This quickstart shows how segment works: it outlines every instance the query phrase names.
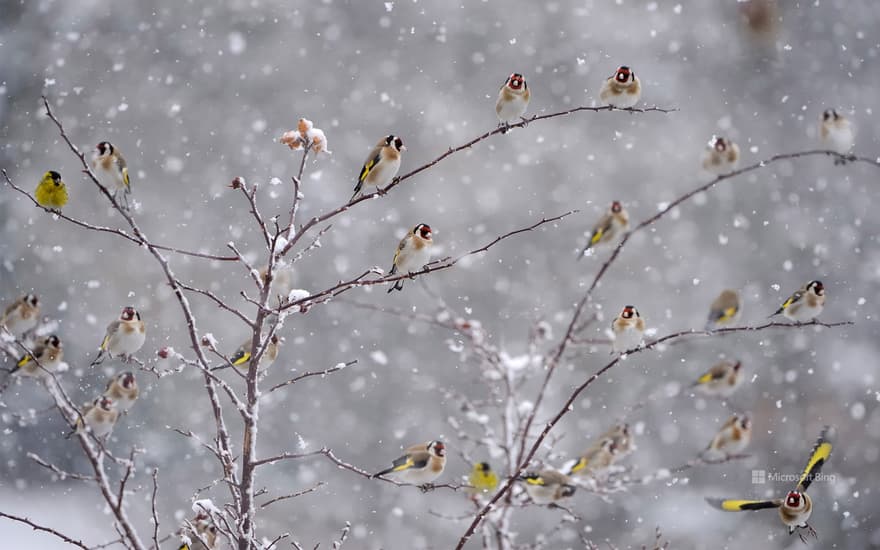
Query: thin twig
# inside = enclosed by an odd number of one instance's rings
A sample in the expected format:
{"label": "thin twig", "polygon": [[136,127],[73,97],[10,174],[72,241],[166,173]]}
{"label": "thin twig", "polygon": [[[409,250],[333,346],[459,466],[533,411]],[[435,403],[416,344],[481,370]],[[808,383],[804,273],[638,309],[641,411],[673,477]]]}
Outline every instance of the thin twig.
{"label": "thin twig", "polygon": [[344,363],[340,363],[333,367],[320,371],[312,371],[304,373],[286,381],[275,385],[265,392],[266,395],[280,389],[286,387],[303,379],[315,376],[319,376],[323,377],[329,374],[343,370],[358,363],[357,359]]}
{"label": "thin twig", "polygon": [[277,497],[270,500],[260,505],[261,509],[268,507],[272,504],[280,501],[298,497],[315,491],[326,483],[319,481],[318,483],[311,487],[307,489],[303,490],[290,494]]}
{"label": "thin twig", "polygon": [[90,550],[90,548],[79,540],[72,539],[53,528],[40,525],[32,521],[25,517],[21,517],[13,515],[0,511],[0,517],[4,517],[8,519],[28,525],[35,531],[41,531],[49,533],[69,544],[83,549],[84,550]]}

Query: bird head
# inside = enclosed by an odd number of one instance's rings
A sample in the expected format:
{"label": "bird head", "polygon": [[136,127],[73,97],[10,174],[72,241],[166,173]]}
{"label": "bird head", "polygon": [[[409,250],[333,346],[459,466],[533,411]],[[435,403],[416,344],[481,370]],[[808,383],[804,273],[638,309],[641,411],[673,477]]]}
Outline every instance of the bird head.
{"label": "bird head", "polygon": [[613,201],[611,207],[611,212],[616,214],[621,212],[623,208],[621,203],[618,201]]}
{"label": "bird head", "polygon": [[135,377],[133,373],[129,371],[124,373],[120,377],[120,382],[123,388],[127,389],[131,389],[136,383]]}
{"label": "bird head", "polygon": [[797,508],[801,505],[802,496],[800,492],[796,491],[792,491],[787,494],[786,500],[786,506]]}
{"label": "bird head", "polygon": [[807,288],[808,291],[811,291],[818,296],[824,296],[824,286],[822,282],[817,280],[813,280],[808,283]]}
{"label": "bird head", "polygon": [[399,152],[406,150],[406,148],[403,143],[402,139],[394,135],[388,135],[385,139],[385,145],[392,147]]}
{"label": "bird head", "polygon": [[135,319],[140,320],[140,315],[134,307],[130,306],[127,306],[123,309],[120,317],[122,321],[131,321]]}
{"label": "bird head", "polygon": [[428,451],[432,454],[439,457],[444,457],[446,453],[445,445],[442,441],[438,440],[434,440],[429,443],[428,447]]}
{"label": "bird head", "polygon": [[105,396],[101,396],[96,399],[95,404],[101,409],[109,412],[115,405],[114,401],[110,398]]}
{"label": "bird head", "polygon": [[39,301],[38,297],[34,294],[27,294],[24,299],[24,301],[28,304],[33,307],[37,307],[39,305]]}
{"label": "bird head", "polygon": [[518,91],[521,89],[527,88],[527,85],[522,74],[516,73],[511,74],[506,83],[506,84],[510,89]]}
{"label": "bird head", "polygon": [[480,472],[485,474],[489,472],[490,472],[491,469],[489,464],[485,462],[481,462],[477,464],[476,465],[476,469]]}
{"label": "bird head", "polygon": [[47,336],[46,343],[50,346],[56,348],[61,348],[62,346],[60,338],[56,335],[53,334],[48,337]]}
{"label": "bird head", "polygon": [[413,230],[413,235],[417,236],[427,241],[432,241],[432,230],[430,226],[422,223],[417,225]]}
{"label": "bird head", "polygon": [[620,66],[617,70],[614,77],[617,82],[622,83],[626,83],[635,79],[635,75],[628,66]]}
{"label": "bird head", "polygon": [[61,177],[60,173],[56,171],[52,170],[47,172],[47,175],[51,178],[53,182],[56,186],[60,186],[62,184]]}
{"label": "bird head", "polygon": [[625,305],[621,313],[621,318],[626,319],[638,318],[641,316],[635,306],[629,305]]}
{"label": "bird head", "polygon": [[835,109],[828,109],[823,112],[823,121],[836,120],[840,117],[839,116]]}
{"label": "bird head", "polygon": [[98,143],[96,147],[96,152],[99,157],[109,156],[114,153],[114,149],[113,145],[107,141],[103,141]]}
{"label": "bird head", "polygon": [[710,147],[714,148],[717,152],[722,153],[726,151],[729,147],[729,143],[724,137],[718,136],[713,136],[709,143]]}
{"label": "bird head", "polygon": [[740,360],[737,360],[732,367],[735,372],[738,372],[740,369],[742,365],[742,364]]}

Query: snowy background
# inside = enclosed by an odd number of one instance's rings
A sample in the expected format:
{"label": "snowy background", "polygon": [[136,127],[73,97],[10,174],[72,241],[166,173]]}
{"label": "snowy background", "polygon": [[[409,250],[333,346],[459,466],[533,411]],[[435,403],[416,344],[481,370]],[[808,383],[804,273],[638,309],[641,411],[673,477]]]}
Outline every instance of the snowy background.
{"label": "snowy background", "polygon": [[[302,216],[311,216],[348,200],[360,162],[379,137],[394,132],[406,142],[403,173],[495,126],[493,106],[499,85],[513,71],[524,73],[532,92],[531,115],[595,103],[601,81],[622,63],[632,67],[644,83],[643,104],[681,108],[673,114],[582,113],[540,122],[479,144],[404,183],[383,199],[362,204],[337,219],[321,248],[296,265],[294,286],[315,291],[376,265],[388,269],[395,245],[406,230],[423,221],[434,228],[440,255],[460,253],[538,219],[579,207],[578,215],[509,241],[424,283],[461,314],[481,321],[495,344],[521,355],[530,325],[545,318],[560,337],[572,307],[608,253],[576,262],[586,231],[614,198],[624,202],[636,223],[700,182],[700,155],[710,135],[721,132],[741,144],[745,165],[776,154],[817,148],[816,125],[823,108],[836,107],[857,125],[856,153],[874,158],[880,151],[874,103],[880,83],[880,5],[873,1],[780,2],[778,23],[756,32],[743,23],[743,5],[730,2],[379,2],[122,2],[0,1],[0,162],[17,184],[32,190],[45,170],[60,170],[72,194],[66,213],[101,224],[120,225],[41,111],[40,93],[48,93],[73,140],[86,150],[107,138],[126,153],[141,225],[155,242],[223,254],[229,240],[261,263],[262,245],[242,197],[225,187],[235,175],[261,184],[263,213],[286,213],[290,186],[268,186],[274,176],[288,183],[300,159],[277,140],[304,115],[326,131],[332,155],[307,164]],[[638,473],[680,465],[705,446],[729,413],[719,402],[672,394],[722,356],[742,358],[747,376],[732,405],[753,412],[756,428],[748,460],[691,471],[686,482],[647,485],[604,501],[582,490],[569,503],[584,519],[570,528],[623,547],[652,541],[655,524],[678,548],[799,548],[772,512],[725,515],[706,506],[703,496],[774,497],[790,489],[783,484],[750,485],[752,468],[796,474],[824,423],[837,424],[840,438],[825,472],[837,480],[812,486],[820,548],[880,548],[876,489],[880,483],[880,409],[878,405],[876,300],[880,270],[877,168],[862,164],[836,168],[827,157],[778,163],[718,186],[632,238],[594,296],[600,319],[585,336],[600,338],[622,304],[634,303],[658,335],[703,324],[709,302],[724,286],[743,289],[745,323],[759,324],[790,292],[812,278],[823,279],[830,299],[822,320],[855,320],[853,327],[776,331],[697,340],[633,357],[590,388],[556,430],[564,436],[552,451],[567,457],[624,415],[639,433],[639,450],[627,460]],[[478,369],[450,349],[448,332],[336,302],[287,320],[284,346],[267,383],[357,358],[359,365],[330,377],[306,380],[263,405],[260,454],[330,446],[341,458],[371,471],[385,467],[404,445],[444,437],[452,449],[443,481],[457,481],[469,468],[454,451],[460,445],[446,419],[461,413],[441,387],[483,398],[487,391]],[[33,288],[42,297],[44,313],[60,320],[71,370],[62,379],[78,402],[89,400],[119,363],[87,368],[106,326],[126,303],[137,306],[149,326],[144,360],[166,344],[188,353],[180,312],[151,257],[117,238],[82,231],[41,212],[5,185],[0,193],[0,295],[5,304]],[[428,513],[467,514],[473,507],[462,494],[440,489],[429,494],[355,476],[320,458],[262,468],[256,484],[280,495],[326,482],[316,493],[274,505],[262,514],[257,533],[271,537],[288,530],[305,546],[329,543],[347,519],[353,524],[351,548],[451,548],[467,526]],[[25,457],[30,450],[72,471],[86,470],[78,445],[63,438],[66,427],[36,384],[25,383],[6,390],[0,453],[0,509],[52,524],[92,545],[116,538],[96,489],[76,481],[57,481]],[[113,433],[112,449],[144,446],[131,514],[147,535],[149,467],[160,467],[160,517],[165,534],[189,512],[191,495],[219,476],[217,463],[202,448],[165,427],[187,427],[209,440],[214,427],[200,374],[190,369],[160,381],[139,373],[144,395]],[[244,306],[238,292],[253,286],[241,265],[169,256],[178,276]],[[553,381],[541,421],[608,358],[606,347],[569,354]],[[391,296],[380,287],[350,292],[351,299],[426,313],[437,303],[417,281]],[[212,332],[230,353],[246,335],[244,326],[200,297],[192,297],[202,331]],[[533,508],[514,512],[518,540],[526,542],[555,525],[561,512]],[[63,548],[56,540],[3,520],[0,537],[9,547]],[[572,531],[562,531],[549,547],[577,546]],[[8,413],[34,409],[37,418],[20,423]],[[205,493],[219,501],[229,494],[219,486]],[[241,426],[229,415],[236,442]],[[539,378],[524,393],[533,400]]]}

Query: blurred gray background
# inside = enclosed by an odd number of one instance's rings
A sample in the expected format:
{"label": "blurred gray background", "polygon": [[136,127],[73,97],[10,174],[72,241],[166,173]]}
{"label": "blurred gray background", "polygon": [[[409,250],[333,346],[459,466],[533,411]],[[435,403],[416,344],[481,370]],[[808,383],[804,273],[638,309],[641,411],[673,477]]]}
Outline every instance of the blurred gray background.
{"label": "blurred gray background", "polygon": [[[411,179],[380,200],[363,203],[337,219],[320,247],[294,266],[294,287],[315,291],[376,265],[388,269],[398,239],[419,221],[433,225],[439,255],[461,253],[512,229],[577,207],[581,213],[509,241],[423,282],[463,315],[480,320],[494,342],[513,356],[525,353],[529,326],[545,318],[560,337],[571,309],[610,251],[576,262],[586,232],[614,198],[623,201],[635,223],[701,182],[698,166],[708,137],[721,133],[741,144],[745,165],[776,154],[817,148],[816,125],[823,108],[836,107],[857,125],[856,154],[880,155],[875,110],[880,4],[871,0],[771,3],[763,20],[757,5],[732,2],[354,2],[41,1],[0,3],[0,162],[17,184],[32,190],[46,169],[60,170],[72,195],[65,213],[100,224],[120,225],[41,111],[40,94],[47,93],[73,140],[86,150],[107,138],[126,153],[140,222],[154,242],[223,254],[230,240],[259,264],[266,256],[243,198],[226,187],[235,175],[260,184],[263,214],[287,213],[298,156],[277,141],[304,116],[326,132],[332,154],[307,163],[302,216],[311,216],[347,201],[363,158],[379,137],[394,132],[406,141],[403,173],[495,126],[493,108],[498,88],[511,72],[523,72],[532,91],[529,115],[596,103],[600,84],[621,63],[632,67],[644,83],[643,104],[681,108],[673,114],[577,113],[494,137]],[[626,461],[640,474],[684,463],[705,446],[729,413],[718,401],[668,396],[723,356],[742,358],[747,381],[731,401],[755,417],[752,459],[690,471],[687,480],[636,487],[607,501],[581,490],[569,505],[584,518],[553,536],[549,548],[578,547],[576,532],[626,548],[651,541],[657,524],[675,548],[793,548],[802,543],[787,533],[774,512],[725,515],[706,506],[703,496],[763,497],[784,494],[785,484],[751,485],[752,468],[796,474],[824,423],[837,424],[840,438],[825,471],[836,479],[811,487],[819,548],[880,548],[877,500],[880,418],[878,404],[876,298],[880,273],[875,206],[880,170],[864,164],[836,168],[828,157],[814,157],[771,165],[700,195],[631,240],[598,289],[592,306],[601,318],[584,336],[599,338],[622,305],[633,302],[658,335],[703,325],[708,304],[724,286],[743,290],[745,323],[759,324],[795,289],[812,278],[823,279],[830,299],[821,319],[856,321],[843,329],[782,330],[699,340],[632,357],[591,387],[561,424],[555,454],[575,454],[614,420],[625,417],[639,432],[639,450]],[[446,420],[455,416],[476,436],[481,433],[440,390],[449,387],[480,400],[488,393],[478,365],[462,359],[440,329],[336,302],[287,319],[284,347],[267,383],[357,358],[359,365],[325,379],[313,378],[278,393],[262,407],[260,454],[329,446],[342,458],[370,471],[382,468],[407,445],[443,436],[452,449],[443,481],[457,481],[469,468],[455,451],[463,446]],[[33,289],[41,295],[45,314],[60,320],[71,369],[62,380],[79,403],[92,398],[118,363],[87,367],[108,323],[130,302],[149,324],[144,360],[168,344],[191,357],[179,308],[149,254],[116,238],[80,230],[46,215],[5,185],[0,193],[0,295],[4,304]],[[451,548],[467,525],[430,514],[467,515],[473,506],[462,494],[440,489],[427,495],[342,472],[320,458],[265,467],[256,481],[277,496],[326,482],[318,491],[262,511],[257,532],[270,538],[286,530],[305,546],[328,545],[347,521],[352,522],[351,548]],[[87,467],[59,418],[38,386],[24,382],[5,391],[0,476],[0,509],[58,526],[90,545],[116,538],[106,511],[92,486],[54,479],[24,456],[31,451],[77,472]],[[139,373],[145,395],[115,430],[111,447],[121,454],[133,444],[146,447],[129,504],[145,539],[149,531],[148,468],[160,467],[160,521],[166,534],[189,512],[192,493],[219,477],[217,463],[197,445],[167,428],[185,427],[210,440],[214,429],[200,374],[190,369],[161,381]],[[169,255],[176,275],[244,306],[238,291],[254,289],[243,266]],[[539,422],[556,411],[571,390],[608,360],[606,347],[569,354],[552,383]],[[417,281],[390,296],[380,287],[349,292],[348,298],[430,314],[437,303]],[[195,295],[200,330],[213,333],[230,353],[247,334],[237,320]],[[513,513],[518,542],[528,542],[555,525],[561,512],[531,508]],[[3,520],[0,537],[9,547],[62,548],[56,540]],[[523,397],[533,401],[541,377],[527,383]],[[203,493],[221,503],[228,492],[219,487]],[[21,422],[12,415],[32,410],[36,418]],[[227,414],[237,442],[241,424]]]}

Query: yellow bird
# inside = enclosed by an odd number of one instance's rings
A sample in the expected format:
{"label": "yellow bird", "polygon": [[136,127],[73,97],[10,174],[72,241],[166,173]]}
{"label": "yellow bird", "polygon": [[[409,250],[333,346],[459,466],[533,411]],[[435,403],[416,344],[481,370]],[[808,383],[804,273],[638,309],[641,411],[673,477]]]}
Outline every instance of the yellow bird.
{"label": "yellow bird", "polygon": [[818,479],[822,466],[829,460],[833,445],[833,430],[829,427],[825,427],[821,433],[812,451],[796,487],[783,498],[764,500],[724,499],[706,498],[707,502],[714,507],[724,511],[733,512],[777,508],[782,522],[787,526],[790,535],[797,532],[802,541],[806,543],[806,539],[800,530],[805,529],[809,535],[816,537],[816,532],[807,522],[811,515],[813,508],[813,502],[806,492],[808,488],[814,480]]}
{"label": "yellow bird", "polygon": [[484,462],[480,462],[474,464],[468,479],[469,484],[473,487],[468,491],[473,496],[480,493],[486,493],[494,491],[497,488],[499,480],[497,474],[493,471],[488,463]]}
{"label": "yellow bird", "polygon": [[59,172],[50,170],[46,172],[37,187],[34,194],[37,201],[42,207],[52,210],[60,210],[68,201],[68,192]]}

